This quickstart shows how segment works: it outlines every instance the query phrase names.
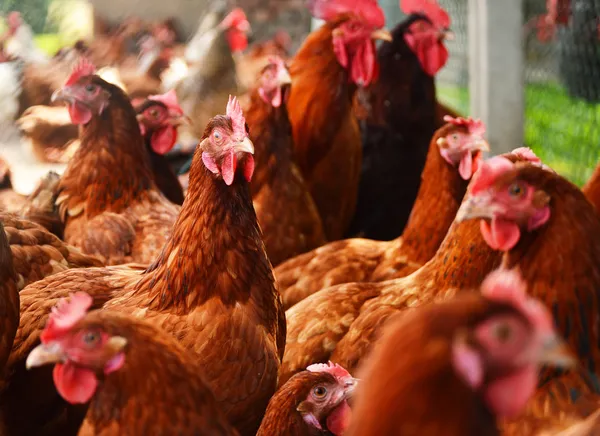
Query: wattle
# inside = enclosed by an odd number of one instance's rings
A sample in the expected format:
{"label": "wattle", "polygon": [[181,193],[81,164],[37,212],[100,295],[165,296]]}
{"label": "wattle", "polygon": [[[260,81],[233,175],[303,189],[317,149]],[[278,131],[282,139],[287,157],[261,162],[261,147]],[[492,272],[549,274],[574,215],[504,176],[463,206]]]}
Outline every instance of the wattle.
{"label": "wattle", "polygon": [[167,126],[153,133],[150,141],[152,149],[157,153],[163,155],[170,151],[174,146],[176,142],[177,136],[176,128],[173,126]]}
{"label": "wattle", "polygon": [[480,226],[480,230],[485,241],[492,249],[506,252],[511,250],[518,242],[520,238],[520,229],[515,223],[498,218],[493,218],[491,223],[481,219]]}
{"label": "wattle", "polygon": [[343,435],[349,426],[350,422],[351,414],[351,410],[346,400],[345,400],[333,410],[329,415],[326,421],[328,430],[336,436]]}
{"label": "wattle", "polygon": [[81,125],[89,123],[92,117],[92,113],[90,109],[83,105],[77,102],[73,102],[75,103],[69,104],[68,109],[71,120],[73,124],[77,125]]}
{"label": "wattle", "polygon": [[375,52],[374,43],[370,40],[369,40],[362,43],[356,50],[352,58],[350,66],[350,80],[354,83],[361,86],[368,86],[376,77],[376,70],[377,62],[375,56]]}
{"label": "wattle", "polygon": [[95,392],[98,385],[98,381],[95,374],[90,370],[75,366],[74,364],[69,362],[62,364],[63,363],[56,364],[53,370],[53,379],[58,392],[66,401],[72,404],[81,404],[86,403],[91,399]]}
{"label": "wattle", "polygon": [[529,399],[536,389],[538,378],[536,369],[532,366],[528,366],[512,374],[496,380],[489,384],[484,394],[485,400],[488,406],[496,416],[503,418],[509,418],[517,416],[525,407]]}

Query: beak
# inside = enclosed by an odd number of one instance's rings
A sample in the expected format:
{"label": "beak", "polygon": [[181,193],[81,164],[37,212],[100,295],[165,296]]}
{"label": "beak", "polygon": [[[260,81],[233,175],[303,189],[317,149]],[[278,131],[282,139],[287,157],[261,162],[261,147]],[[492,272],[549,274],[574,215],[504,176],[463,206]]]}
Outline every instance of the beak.
{"label": "beak", "polygon": [[390,32],[386,29],[377,29],[371,34],[371,38],[375,40],[381,40],[391,42],[393,41],[393,38]]}
{"label": "beak", "polygon": [[254,154],[254,146],[251,140],[246,136],[245,138],[236,145],[236,150],[239,152],[244,152],[252,154]]}
{"label": "beak", "polygon": [[276,80],[279,85],[280,86],[291,85],[292,81],[291,77],[287,69],[285,68],[280,69],[280,70]]}
{"label": "beak", "polygon": [[449,29],[444,29],[441,33],[441,40],[445,40],[450,41],[455,39],[455,34]]}
{"label": "beak", "polygon": [[120,353],[124,349],[127,344],[127,339],[123,337],[119,336],[114,336],[109,339],[107,343],[107,347],[115,354]]}
{"label": "beak", "polygon": [[456,215],[455,221],[459,223],[467,220],[481,218],[486,218],[490,219],[493,218],[489,200],[489,196],[483,193],[476,196],[470,196],[463,201]]}
{"label": "beak", "polygon": [[536,363],[542,364],[564,369],[573,368],[578,365],[578,361],[569,348],[566,342],[561,337],[556,334],[550,334],[543,342],[541,351],[538,356],[535,356]]}
{"label": "beak", "polygon": [[345,399],[352,397],[358,385],[359,381],[359,379],[355,378],[350,378],[345,382],[344,391],[344,395]]}
{"label": "beak", "polygon": [[475,141],[475,142],[474,146],[475,150],[479,150],[483,152],[489,152],[490,150],[490,146],[488,142],[484,139],[480,138]]}
{"label": "beak", "polygon": [[183,125],[190,125],[191,123],[191,119],[187,116],[182,114],[179,114],[171,116],[168,122],[173,126],[177,127]]}
{"label": "beak", "polygon": [[61,346],[57,342],[53,342],[46,344],[41,344],[32,350],[28,356],[26,362],[26,368],[28,369],[54,363],[64,362],[66,358]]}
{"label": "beak", "polygon": [[57,90],[52,94],[51,98],[51,102],[65,102],[70,103],[74,101],[75,99],[74,95],[73,95],[70,87],[64,87]]}

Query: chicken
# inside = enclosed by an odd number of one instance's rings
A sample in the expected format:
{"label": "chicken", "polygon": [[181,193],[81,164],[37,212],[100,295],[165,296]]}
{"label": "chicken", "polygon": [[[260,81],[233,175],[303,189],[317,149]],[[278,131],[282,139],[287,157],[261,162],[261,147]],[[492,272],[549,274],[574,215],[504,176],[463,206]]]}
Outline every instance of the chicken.
{"label": "chicken", "polygon": [[[202,18],[197,32],[185,48],[185,60],[174,58],[168,70],[163,73],[163,91],[175,89],[184,112],[190,116],[193,124],[186,128],[182,128],[180,132],[182,148],[187,151],[192,151],[202,135],[204,127],[213,116],[225,105],[230,94],[238,94],[239,90],[234,61],[228,40],[229,32],[237,30],[229,26],[236,23],[230,19],[231,14],[236,14],[235,8],[229,15],[226,2],[220,1],[215,1],[211,3],[211,10]],[[177,73],[178,68],[183,71]]]}
{"label": "chicken", "polygon": [[528,297],[525,284],[517,272],[499,270],[490,275],[481,286],[481,294],[468,293],[449,301],[417,308],[406,312],[389,322],[360,374],[361,384],[357,390],[356,404],[350,429],[346,434],[350,436],[393,435],[409,436],[413,435],[484,436],[500,435],[495,419],[519,414],[535,391],[538,369],[547,364],[568,368],[576,365],[576,361],[552,325],[551,313],[540,302]]}
{"label": "chicken", "polygon": [[41,335],[42,344],[31,351],[26,361],[27,369],[55,363],[53,378],[58,391],[67,402],[74,404],[90,402],[89,410],[79,434],[109,435],[120,434],[137,434],[147,431],[157,434],[202,435],[237,435],[217,406],[214,396],[202,379],[201,371],[192,355],[173,338],[159,328],[130,316],[104,311],[86,312],[94,300],[88,295],[81,292],[72,295],[68,301],[60,301],[53,310]]}
{"label": "chicken", "polygon": [[586,183],[582,189],[586,197],[595,207],[597,211],[600,211],[600,163],[595,169],[591,177]]}
{"label": "chicken", "polygon": [[427,163],[423,173],[423,182],[409,223],[401,237],[389,242],[364,239],[350,239],[331,243],[305,254],[289,260],[276,268],[275,272],[286,309],[325,287],[350,282],[377,282],[408,275],[430,259],[436,253],[454,218],[465,193],[468,182],[481,159],[481,151],[490,149],[483,137],[486,128],[480,121],[459,118],[455,119],[447,118],[447,124],[436,132],[431,140]]}
{"label": "chicken", "polygon": [[43,68],[44,64],[48,61],[47,57],[40,49],[36,47],[32,30],[28,24],[23,21],[20,12],[13,11],[8,14],[7,21],[8,28],[2,38],[5,43],[5,49],[7,54],[12,57],[17,57],[29,62],[36,64]]}
{"label": "chicken", "polygon": [[176,175],[171,168],[167,159],[164,155],[170,151],[176,143],[178,126],[188,121],[178,103],[175,91],[171,91],[162,95],[150,96],[135,107],[137,117],[144,139],[149,156],[155,183],[168,200],[175,204],[182,205],[184,200],[183,190]]}
{"label": "chicken", "polygon": [[[49,379],[39,372],[25,373],[25,356],[39,343],[39,336],[51,307],[61,298],[76,290],[84,291],[95,299],[92,307],[132,314],[163,328],[190,350],[201,367],[204,378],[216,397],[218,406],[242,435],[255,434],[277,384],[277,376],[285,345],[286,325],[280,296],[276,289],[272,269],[265,252],[252,204],[248,185],[253,169],[253,145],[244,131],[245,122],[238,102],[234,98],[228,106],[227,116],[215,116],[207,127],[190,172],[190,188],[170,239],[154,263],[146,269],[125,266],[69,270],[35,283],[21,291],[21,323],[9,362],[10,386],[0,400],[4,408],[3,420],[15,434],[40,434],[44,427],[56,427],[62,418],[74,418],[68,422],[78,428],[80,417],[60,401]],[[65,431],[64,423],[56,431]]]}
{"label": "chicken", "polygon": [[78,126],[72,123],[68,111],[63,106],[51,106],[37,105],[27,108],[16,123],[22,135],[30,144],[32,150],[37,159],[42,162],[61,163],[66,163],[72,158],[78,147],[79,143],[77,140],[78,134]]}
{"label": "chicken", "polygon": [[[17,276],[15,269],[8,238],[3,226],[2,221],[0,221],[0,306],[2,309],[0,312],[0,392],[3,390],[4,380],[2,376],[2,371],[9,357],[14,338],[19,324],[19,293],[17,287]],[[4,427],[0,423],[0,431]]]}
{"label": "chicken", "polygon": [[[552,171],[541,167],[523,163],[514,164],[500,156],[487,161],[481,168],[478,179],[474,182],[465,201],[457,214],[457,221],[472,220],[480,221],[481,234],[489,246],[504,253],[503,265],[508,268],[519,268],[527,282],[529,294],[543,301],[553,313],[555,323],[579,358],[581,369],[593,375],[600,364],[599,332],[595,327],[599,321],[600,263],[600,218],[593,207],[578,188]],[[556,378],[570,377],[566,374],[544,371],[541,376],[542,384],[551,382]],[[565,381],[569,388],[565,396],[570,402],[571,392],[579,390],[581,386],[574,386]],[[546,409],[546,415],[552,418],[552,409]],[[599,396],[600,391],[595,384],[594,393]]]}
{"label": "chicken", "polygon": [[352,109],[357,85],[366,86],[376,78],[377,63],[374,57],[374,39],[390,39],[391,35],[382,28],[385,20],[383,12],[374,0],[314,0],[309,3],[312,15],[327,21],[323,26],[309,35],[291,61],[290,72],[293,84],[287,106],[293,130],[296,162],[300,168],[323,221],[326,238],[331,241],[340,239],[349,226],[355,209],[362,156],[360,131]]}
{"label": "chicken", "polygon": [[[379,80],[368,87],[361,98],[367,101],[367,118],[361,123],[363,157],[356,211],[346,235],[381,240],[391,240],[401,235],[408,221],[419,191],[430,139],[439,126],[436,122],[436,94],[434,76],[444,65],[448,57],[444,42],[450,22],[448,15],[435,1],[421,0],[409,5],[407,0],[402,0],[403,11],[409,16],[394,28],[392,41],[382,43],[377,53],[380,70]],[[427,11],[420,10],[427,6]]]}
{"label": "chicken", "polygon": [[289,47],[291,43],[290,37],[288,33],[282,30],[278,32],[270,39],[252,44],[246,52],[240,55],[234,55],[236,63],[236,72],[241,88],[250,90],[253,89],[263,69],[268,65],[270,57],[275,56],[280,57],[286,62],[289,56]]}
{"label": "chicken", "polygon": [[64,230],[64,225],[56,208],[55,203],[58,193],[58,188],[60,177],[56,172],[50,171],[41,179],[38,185],[28,197],[18,214],[19,216],[35,223],[43,227],[59,238],[63,240]]}
{"label": "chicken", "polygon": [[0,213],[0,218],[10,245],[16,276],[18,290],[22,289],[29,284],[61,271],[73,268],[99,267],[104,265],[99,259],[92,256],[85,255],[75,248],[66,244],[53,234],[37,224],[13,215]]}
{"label": "chicken", "polygon": [[56,203],[65,226],[64,240],[87,254],[96,255],[109,265],[131,262],[150,263],[161,252],[179,212],[178,206],[172,204],[162,195],[154,183],[151,166],[136,119],[136,114],[128,98],[122,90],[94,75],[94,66],[84,59],[74,70],[66,83],[55,95],[55,100],[65,102],[68,106],[72,123],[80,125],[80,147],[68,165],[59,183]]}
{"label": "chicken", "polygon": [[331,435],[343,435],[350,421],[351,410],[348,404],[348,400],[354,392],[357,382],[343,367],[329,363],[311,365],[304,371],[295,375],[272,397],[260,427],[257,436],[269,436],[284,435],[288,436]]}
{"label": "chicken", "polygon": [[281,58],[271,58],[270,63],[264,69],[260,78],[259,87],[252,92],[250,105],[246,117],[249,127],[250,137],[256,148],[256,168],[251,189],[254,206],[263,235],[263,239],[271,264],[276,265],[287,259],[323,245],[325,240],[321,219],[300,172],[293,160],[293,140],[285,102],[292,81]]}
{"label": "chicken", "polygon": [[11,169],[8,163],[0,156],[0,212],[17,212],[23,205],[26,197],[14,191],[11,178],[12,176]]}
{"label": "chicken", "polygon": [[[282,364],[280,383],[284,383],[290,376],[306,367],[309,363],[331,361],[339,364],[353,374],[379,334],[381,327],[389,317],[408,308],[449,298],[461,290],[478,287],[487,274],[499,266],[502,255],[486,244],[476,223],[459,223],[455,220],[434,257],[409,276],[377,283],[350,283],[326,288],[308,297],[286,312],[287,326],[286,352]],[[506,154],[507,158],[516,161],[533,159],[531,150],[525,153],[519,148],[515,154]]]}

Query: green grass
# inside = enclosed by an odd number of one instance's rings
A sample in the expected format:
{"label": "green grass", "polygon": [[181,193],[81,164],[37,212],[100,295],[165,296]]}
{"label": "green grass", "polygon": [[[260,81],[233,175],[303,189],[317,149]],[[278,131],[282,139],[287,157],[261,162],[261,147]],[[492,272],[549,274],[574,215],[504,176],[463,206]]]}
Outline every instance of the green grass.
{"label": "green grass", "polygon": [[[543,85],[527,85],[526,90],[525,133],[525,144],[533,149],[542,160],[561,174],[580,186],[587,180],[600,159],[600,105],[593,105],[571,98],[559,84],[545,84]],[[442,85],[437,87],[440,100],[464,114],[469,114],[469,89]]]}
{"label": "green grass", "polygon": [[64,45],[60,36],[61,35],[48,33],[49,34],[39,34],[35,36],[35,41],[37,46],[46,53],[51,56],[53,55]]}

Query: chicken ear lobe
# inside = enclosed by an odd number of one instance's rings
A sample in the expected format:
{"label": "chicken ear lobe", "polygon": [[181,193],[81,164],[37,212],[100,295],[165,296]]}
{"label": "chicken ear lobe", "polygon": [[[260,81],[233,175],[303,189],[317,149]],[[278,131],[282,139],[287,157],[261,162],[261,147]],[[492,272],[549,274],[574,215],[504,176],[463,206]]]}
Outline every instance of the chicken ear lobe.
{"label": "chicken ear lobe", "polygon": [[316,417],[312,412],[313,408],[312,404],[306,401],[302,401],[298,406],[296,410],[300,413],[304,421],[309,425],[320,430],[323,430],[321,425]]}

